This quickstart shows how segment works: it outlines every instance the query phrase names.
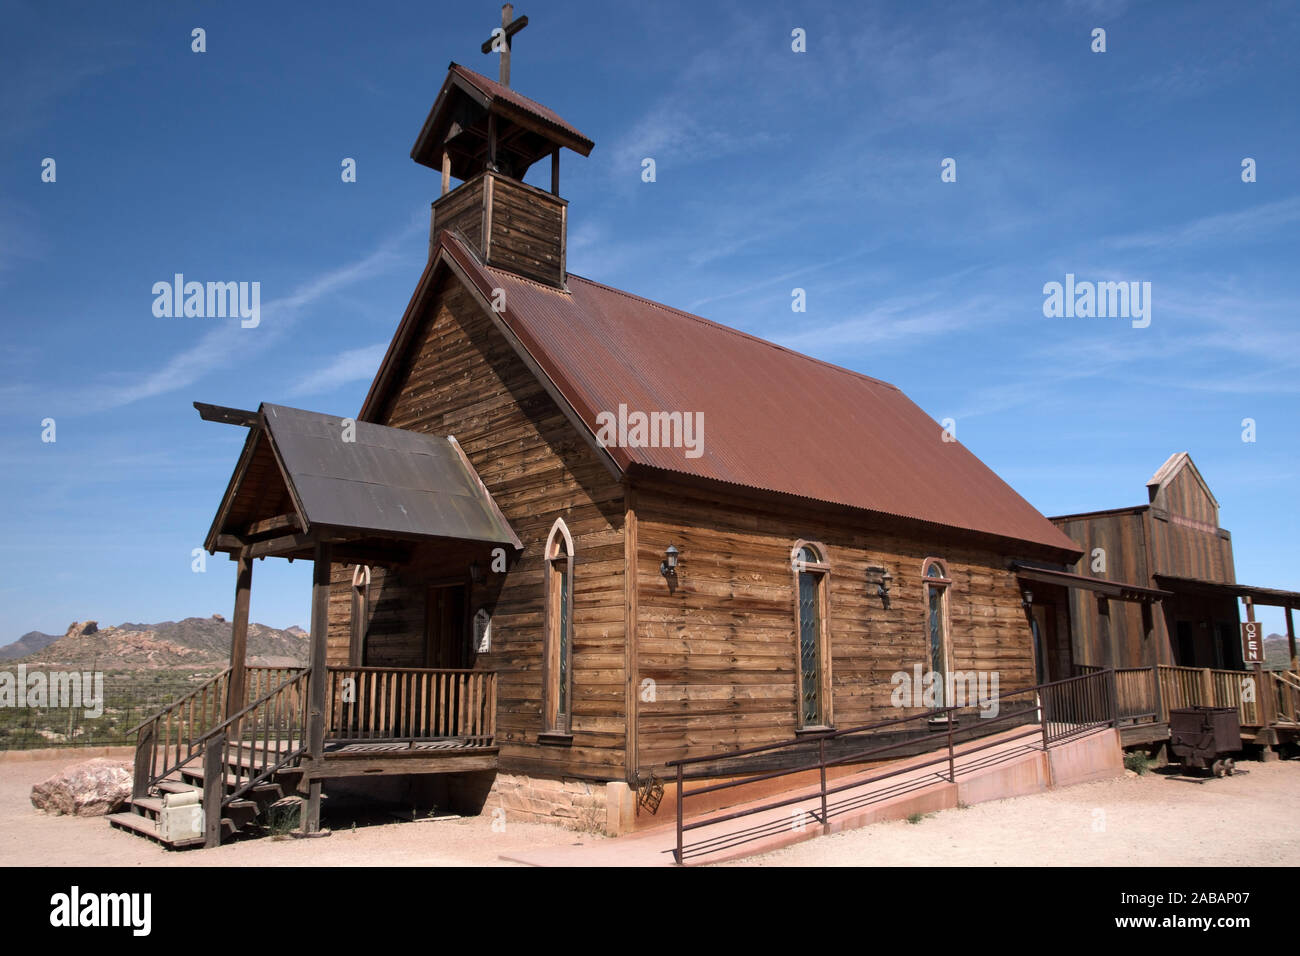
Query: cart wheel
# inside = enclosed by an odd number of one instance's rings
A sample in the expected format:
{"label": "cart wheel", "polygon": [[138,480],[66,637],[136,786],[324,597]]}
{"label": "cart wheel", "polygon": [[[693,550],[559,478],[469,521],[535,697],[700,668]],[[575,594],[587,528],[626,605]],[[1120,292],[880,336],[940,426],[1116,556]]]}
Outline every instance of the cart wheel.
{"label": "cart wheel", "polygon": [[1232,758],[1226,758],[1224,761],[1224,767],[1226,774],[1230,776],[1235,774],[1235,760]]}
{"label": "cart wheel", "polygon": [[1216,759],[1213,763],[1211,769],[1214,777],[1219,778],[1223,777],[1225,773],[1224,761]]}

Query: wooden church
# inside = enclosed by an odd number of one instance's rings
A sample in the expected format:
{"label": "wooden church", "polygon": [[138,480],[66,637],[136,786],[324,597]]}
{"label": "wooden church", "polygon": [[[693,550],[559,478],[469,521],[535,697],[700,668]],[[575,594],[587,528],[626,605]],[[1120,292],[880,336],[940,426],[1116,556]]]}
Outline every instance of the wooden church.
{"label": "wooden church", "polygon": [[[508,87],[508,39],[520,23],[507,12],[500,82],[453,63],[410,154],[441,177],[441,194],[432,204],[429,258],[355,421],[267,404],[252,412],[201,405],[204,417],[248,427],[248,439],[207,540],[240,564],[231,670],[220,687],[226,719],[255,720],[273,699],[303,713],[302,739],[277,742],[247,780],[296,771],[316,824],[321,788],[384,775],[437,775],[447,802],[475,809],[503,807],[508,818],[591,821],[612,832],[657,821],[639,794],[672,762],[925,710],[892,705],[897,672],[996,671],[1004,688],[1034,685],[1042,672],[1016,566],[1066,569],[1083,551],[894,386],[567,271],[568,206],[558,187],[561,149],[586,157],[594,142],[555,112]],[[300,675],[259,675],[242,663],[253,560],[269,555],[315,561],[311,667]],[[523,182],[533,165],[550,161],[550,191]],[[136,774],[141,781],[168,769],[166,760]]]}

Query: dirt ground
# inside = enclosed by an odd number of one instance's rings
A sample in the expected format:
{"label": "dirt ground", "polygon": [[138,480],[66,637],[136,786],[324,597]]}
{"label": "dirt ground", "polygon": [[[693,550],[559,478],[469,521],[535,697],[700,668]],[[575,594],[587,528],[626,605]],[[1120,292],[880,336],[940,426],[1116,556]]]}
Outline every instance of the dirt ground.
{"label": "dirt ground", "polygon": [[1300,861],[1300,760],[1240,763],[1235,777],[1192,781],[1170,768],[1033,795],[954,809],[922,818],[919,822],[896,821],[820,838],[774,852],[724,865],[761,866],[1252,866],[1296,866]]}
{"label": "dirt ground", "polygon": [[500,854],[541,846],[567,845],[604,839],[555,826],[509,822],[496,832],[489,816],[414,822],[362,822],[353,830],[348,812],[336,811],[332,822],[335,827],[329,834],[310,838],[259,838],[233,842],[211,850],[169,851],[153,841],[114,828],[102,817],[82,818],[45,814],[30,804],[31,787],[77,759],[62,757],[37,761],[0,763],[0,865],[99,866],[516,866],[499,859]]}
{"label": "dirt ground", "polygon": [[[1079,865],[1248,866],[1300,864],[1300,760],[1242,764],[1236,777],[1200,782],[1156,772],[933,814],[914,824],[898,821],[826,837],[728,865],[791,866]],[[499,855],[534,847],[580,844],[602,839],[555,826],[508,822],[502,832],[494,831],[489,817],[423,822],[382,822],[353,828],[338,818],[330,835],[307,839],[258,839],[232,843],[210,851],[168,851],[152,842],[112,828],[101,818],[54,817],[34,810],[29,801],[30,787],[69,762],[62,759],[0,764],[0,865],[289,866],[505,866]]]}

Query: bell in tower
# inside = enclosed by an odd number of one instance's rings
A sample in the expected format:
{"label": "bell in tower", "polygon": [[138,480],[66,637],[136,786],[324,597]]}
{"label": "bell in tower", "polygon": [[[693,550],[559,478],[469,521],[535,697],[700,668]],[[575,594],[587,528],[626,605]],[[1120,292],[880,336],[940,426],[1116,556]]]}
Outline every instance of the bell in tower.
{"label": "bell in tower", "polygon": [[[430,250],[442,230],[454,231],[485,263],[564,289],[567,204],[559,195],[559,151],[564,146],[585,157],[595,144],[559,115],[508,87],[510,40],[527,22],[527,18],[513,19],[510,5],[503,7],[503,24],[484,44],[484,51],[501,54],[501,82],[497,82],[453,62],[410,155],[419,164],[442,171],[442,192],[432,206]],[[522,182],[531,166],[549,155],[551,162],[551,192]],[[453,190],[452,177],[462,181]]]}

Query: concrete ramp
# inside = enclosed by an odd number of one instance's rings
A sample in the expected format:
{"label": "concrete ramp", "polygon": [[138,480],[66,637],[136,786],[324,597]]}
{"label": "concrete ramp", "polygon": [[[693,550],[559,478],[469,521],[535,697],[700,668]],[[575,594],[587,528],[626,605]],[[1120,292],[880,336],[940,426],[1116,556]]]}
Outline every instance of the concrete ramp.
{"label": "concrete ramp", "polygon": [[[707,825],[687,832],[686,863],[691,865],[721,862],[767,852],[822,835],[971,804],[1032,794],[1051,788],[1115,777],[1123,774],[1123,755],[1117,730],[1107,727],[1087,732],[1043,750],[1040,739],[1015,730],[974,742],[963,752],[959,746],[955,754],[955,781],[949,781],[947,761],[935,765],[935,753],[922,754],[833,779],[827,786],[838,791],[827,798],[826,821],[822,820],[820,788],[811,785],[687,818],[687,822]],[[666,820],[664,826],[618,838],[504,855],[502,859],[536,866],[671,866],[676,842],[675,820]],[[707,821],[789,798],[798,798],[792,804],[708,825]],[[888,772],[886,779],[872,780]]]}

